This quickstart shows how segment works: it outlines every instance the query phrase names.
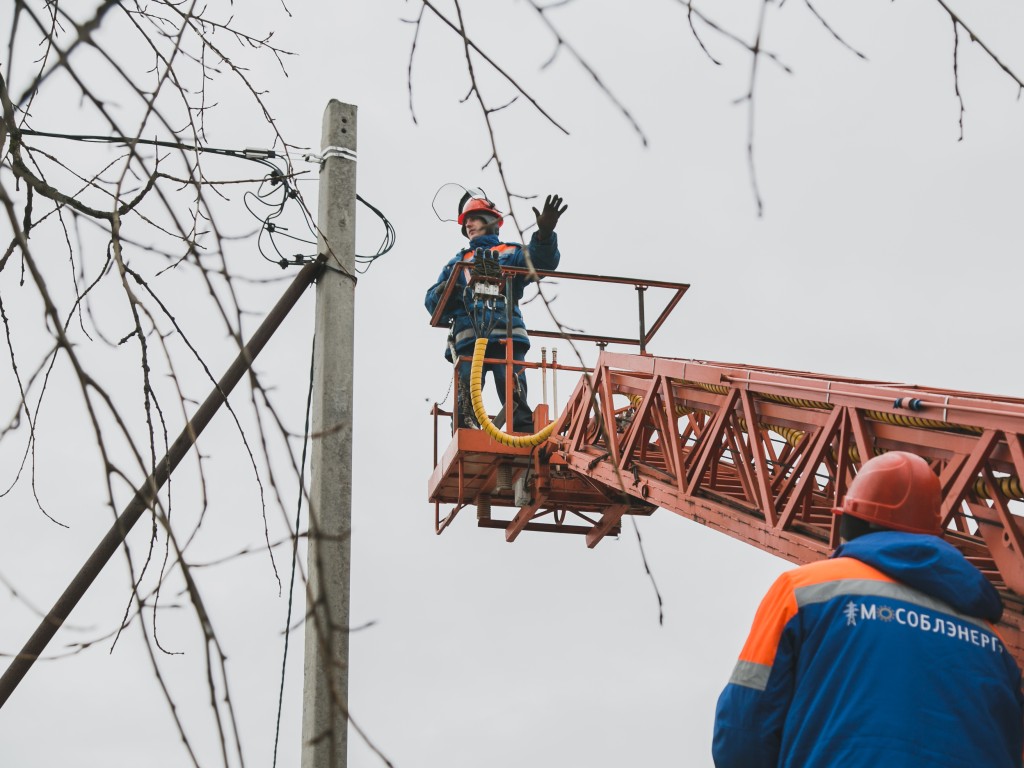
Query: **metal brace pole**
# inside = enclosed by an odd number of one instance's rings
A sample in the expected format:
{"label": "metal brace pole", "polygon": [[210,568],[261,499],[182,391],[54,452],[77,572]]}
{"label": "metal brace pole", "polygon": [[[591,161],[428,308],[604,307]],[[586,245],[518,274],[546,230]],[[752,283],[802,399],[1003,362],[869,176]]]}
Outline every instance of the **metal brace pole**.
{"label": "metal brace pole", "polygon": [[147,479],[137,490],[134,496],[27,642],[0,679],[0,708],[4,704],[74,608],[146,510],[151,508],[160,489],[223,404],[234,387],[251,366],[253,362],[301,296],[323,267],[323,261],[319,260],[303,268],[239,354]]}

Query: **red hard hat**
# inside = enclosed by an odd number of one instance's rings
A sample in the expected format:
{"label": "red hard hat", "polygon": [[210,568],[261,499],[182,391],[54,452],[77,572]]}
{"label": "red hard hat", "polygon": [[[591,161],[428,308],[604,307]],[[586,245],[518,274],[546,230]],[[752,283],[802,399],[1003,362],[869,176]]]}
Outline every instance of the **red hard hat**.
{"label": "red hard hat", "polygon": [[503,217],[499,210],[490,201],[485,198],[471,198],[461,206],[458,218],[458,224],[463,227],[463,234],[465,234],[465,221],[467,216],[474,215],[481,216],[489,220],[495,220],[499,229],[503,223]]}
{"label": "red hard hat", "polygon": [[846,514],[888,529],[914,533],[941,535],[941,489],[939,479],[925,460],[915,454],[899,451],[892,451],[873,458],[863,465],[850,486],[841,507],[833,510],[836,515]]}

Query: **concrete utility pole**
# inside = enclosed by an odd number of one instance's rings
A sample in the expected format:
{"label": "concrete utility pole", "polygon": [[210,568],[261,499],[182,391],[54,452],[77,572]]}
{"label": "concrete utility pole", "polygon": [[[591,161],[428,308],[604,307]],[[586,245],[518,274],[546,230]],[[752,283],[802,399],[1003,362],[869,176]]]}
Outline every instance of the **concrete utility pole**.
{"label": "concrete utility pole", "polygon": [[327,267],[316,288],[314,387],[311,424],[313,434],[308,558],[309,578],[305,632],[302,768],[344,768],[347,764],[349,621],[354,308],[355,278],[356,139],[356,107],[330,100],[323,116],[318,219],[318,253],[327,255]]}

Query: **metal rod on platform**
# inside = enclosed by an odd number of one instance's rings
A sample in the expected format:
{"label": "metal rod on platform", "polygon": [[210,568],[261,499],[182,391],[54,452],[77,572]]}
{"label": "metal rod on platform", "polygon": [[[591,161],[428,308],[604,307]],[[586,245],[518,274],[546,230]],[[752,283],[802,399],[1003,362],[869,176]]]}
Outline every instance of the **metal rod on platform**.
{"label": "metal rod on platform", "polygon": [[542,401],[544,404],[548,404],[547,385],[547,351],[546,347],[541,347],[541,365],[542,387]]}
{"label": "metal rod on platform", "polygon": [[644,294],[646,290],[646,286],[637,284],[636,288],[638,296],[639,314],[639,350],[642,355],[646,352],[646,339],[645,316]]}
{"label": "metal rod on platform", "polygon": [[559,415],[557,392],[557,348],[552,347],[551,363],[552,367],[552,413],[557,420],[558,413]]}
{"label": "metal rod on platform", "polygon": [[513,298],[514,285],[512,276],[507,276],[506,281],[505,296],[506,324],[505,360],[506,371],[505,380],[504,406],[503,411],[505,415],[505,433],[511,433],[515,428],[515,414],[516,398],[514,393],[516,389],[517,382],[514,365],[513,324],[514,315]]}

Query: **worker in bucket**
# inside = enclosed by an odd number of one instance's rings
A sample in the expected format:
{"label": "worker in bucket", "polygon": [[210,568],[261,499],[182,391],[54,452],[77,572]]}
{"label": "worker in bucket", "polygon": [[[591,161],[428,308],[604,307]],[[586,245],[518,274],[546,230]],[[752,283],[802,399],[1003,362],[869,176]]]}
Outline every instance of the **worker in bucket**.
{"label": "worker in bucket", "polygon": [[839,767],[1020,768],[1024,746],[1021,671],[994,627],[1003,610],[998,593],[983,575],[941,536],[940,482],[924,459],[895,450],[869,460],[854,479],[839,509],[842,542],[831,558],[787,571],[776,580],[762,601],[731,678],[718,700],[712,749],[716,768]]}
{"label": "worker in bucket", "polygon": [[[426,293],[425,308],[433,314],[457,265],[473,261],[479,255],[495,258],[501,267],[527,267],[527,254],[534,269],[544,271],[556,270],[560,260],[555,227],[567,207],[557,195],[548,195],[542,209],[532,208],[536,218],[536,229],[528,246],[500,241],[498,232],[503,223],[503,216],[493,203],[484,197],[475,197],[467,193],[460,202],[458,220],[462,233],[470,241],[443,268],[437,280]],[[480,330],[464,288],[469,278],[467,270],[460,270],[458,279],[461,283],[451,294],[442,319],[449,323],[451,328],[445,355],[450,362],[472,354],[478,333],[485,333],[489,339],[485,356],[494,359],[505,359],[504,339],[508,336],[504,308],[492,314],[497,320]],[[513,360],[523,362],[530,345],[530,339],[518,304],[530,279],[528,275],[515,275],[512,286],[512,330]],[[528,404],[525,370],[520,366],[515,369],[513,417],[511,421],[515,432],[533,433],[532,410]],[[465,428],[478,427],[470,400],[470,360],[458,362],[458,426]],[[506,364],[491,363],[484,366],[484,377],[488,372],[492,375],[502,406],[506,395]]]}

